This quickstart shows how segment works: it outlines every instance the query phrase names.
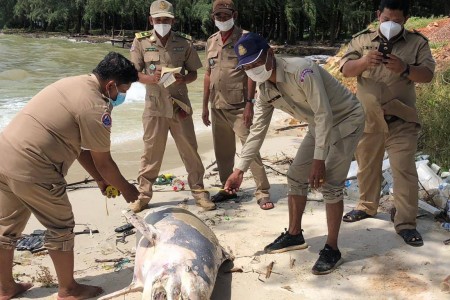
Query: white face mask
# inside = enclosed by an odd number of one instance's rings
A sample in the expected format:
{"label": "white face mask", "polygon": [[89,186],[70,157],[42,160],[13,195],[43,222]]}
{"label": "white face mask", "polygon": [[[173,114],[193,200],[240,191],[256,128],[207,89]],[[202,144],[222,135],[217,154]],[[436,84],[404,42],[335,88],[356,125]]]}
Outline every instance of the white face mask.
{"label": "white face mask", "polygon": [[402,30],[403,29],[402,25],[392,21],[387,21],[382,23],[381,22],[379,29],[383,36],[386,37],[387,40],[389,40],[393,37],[397,36]]}
{"label": "white face mask", "polygon": [[171,29],[171,25],[169,24],[154,24],[154,28],[157,33],[162,37],[166,36],[169,33]]}
{"label": "white face mask", "polygon": [[217,20],[215,20],[215,25],[220,31],[224,32],[229,31],[232,27],[233,29],[234,24],[234,20],[235,19],[231,18],[230,19],[224,22],[221,22]]}
{"label": "white face mask", "polygon": [[272,73],[272,69],[269,71],[266,70],[266,64],[269,56],[267,53],[266,63],[265,63],[262,65],[245,71],[248,77],[254,81],[257,82],[264,82],[268,80],[271,77]]}

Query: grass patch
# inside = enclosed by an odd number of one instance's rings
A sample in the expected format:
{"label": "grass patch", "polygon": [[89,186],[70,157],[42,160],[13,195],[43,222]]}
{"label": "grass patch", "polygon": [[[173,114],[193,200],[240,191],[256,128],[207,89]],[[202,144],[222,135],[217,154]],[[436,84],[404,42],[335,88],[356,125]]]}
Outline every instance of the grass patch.
{"label": "grass patch", "polygon": [[[443,16],[438,16],[440,17],[432,17],[428,18],[418,17],[410,17],[407,21],[405,25],[405,28],[409,30],[418,29],[423,28],[427,26],[431,23],[437,22],[447,18]],[[369,27],[373,29],[377,29],[379,25],[378,19],[369,25]]]}
{"label": "grass patch", "polygon": [[417,92],[418,99],[417,106],[422,125],[422,129],[419,138],[419,150],[430,155],[431,160],[435,162],[442,167],[449,169],[450,165],[450,75],[450,65],[444,71],[436,73],[432,83],[419,85]]}
{"label": "grass patch", "polygon": [[440,21],[441,20],[446,18],[442,16],[440,16],[438,17],[425,18],[421,17],[410,17],[405,25],[405,28],[409,30],[423,28],[427,26],[431,23]]}
{"label": "grass patch", "polygon": [[444,47],[448,45],[450,43],[446,41],[441,41],[443,42],[429,42],[429,45],[431,49],[439,49]]}

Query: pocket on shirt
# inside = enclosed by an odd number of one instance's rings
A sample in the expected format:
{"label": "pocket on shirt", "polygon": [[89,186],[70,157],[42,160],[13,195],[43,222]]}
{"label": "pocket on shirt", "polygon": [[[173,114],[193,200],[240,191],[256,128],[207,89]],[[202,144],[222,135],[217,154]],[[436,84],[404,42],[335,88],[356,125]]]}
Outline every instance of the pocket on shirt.
{"label": "pocket on shirt", "polygon": [[237,82],[239,83],[230,83],[226,84],[226,89],[225,94],[222,90],[223,95],[224,93],[226,98],[226,99],[229,104],[237,104],[243,102],[243,92],[244,88],[242,82]]}
{"label": "pocket on shirt", "polygon": [[144,55],[145,66],[146,68],[145,73],[148,74],[154,70],[150,70],[149,68],[152,64],[156,67],[160,65],[160,56],[159,52],[146,52]]}

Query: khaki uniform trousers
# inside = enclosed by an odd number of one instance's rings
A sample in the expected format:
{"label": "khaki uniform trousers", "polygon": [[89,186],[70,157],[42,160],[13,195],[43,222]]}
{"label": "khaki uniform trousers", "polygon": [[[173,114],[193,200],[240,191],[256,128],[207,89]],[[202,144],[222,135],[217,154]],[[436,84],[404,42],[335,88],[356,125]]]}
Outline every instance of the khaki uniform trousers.
{"label": "khaki uniform trousers", "polygon": [[200,157],[197,151],[198,147],[194,129],[192,115],[180,120],[176,114],[173,118],[147,116],[143,117],[144,137],[143,135],[144,145],[144,152],[141,158],[141,167],[139,171],[138,178],[139,188],[140,194],[139,198],[141,206],[149,203],[152,197],[152,186],[159,174],[164,154],[169,131],[174,140],[182,160],[188,173],[188,183],[192,191],[198,190],[203,193],[204,188],[203,179],[205,170]]}
{"label": "khaki uniform trousers", "polygon": [[415,162],[415,156],[417,148],[419,125],[415,123],[409,123],[399,119],[387,125],[390,132],[386,133],[364,133],[357,148],[356,155],[359,169],[357,175],[360,193],[360,198],[356,209],[361,210],[372,216],[376,215],[380,197],[382,175],[382,164],[385,148],[388,154],[394,182],[393,188],[394,196],[394,204],[397,210],[394,221],[396,231],[416,228],[416,218],[418,210],[418,177]]}
{"label": "khaki uniform trousers", "polygon": [[46,229],[44,246],[49,250],[66,251],[72,251],[74,247],[74,236],[73,229],[75,225],[73,211],[66,192],[66,183],[62,182],[58,184],[31,183],[14,180],[0,173],[0,248],[9,250],[14,249],[17,241],[20,237],[32,213],[35,215],[38,220]]}
{"label": "khaki uniform trousers", "polygon": [[[343,201],[343,191],[353,155],[363,131],[363,124],[352,133],[343,138],[340,138],[329,146],[328,153],[325,162],[325,179],[320,191],[323,194],[324,202],[328,204],[334,204]],[[307,196],[309,184],[309,177],[314,156],[315,146],[315,137],[308,131],[302,142],[292,163],[288,171],[288,195],[303,196]],[[330,140],[337,140],[333,138],[334,133],[332,132]]]}
{"label": "khaki uniform trousers", "polygon": [[[227,110],[223,109],[211,109],[212,130],[213,136],[214,149],[218,167],[219,175],[222,185],[224,185],[226,181],[233,171],[236,151],[236,135],[240,140],[242,144],[244,144],[249,134],[249,129],[244,125],[243,114],[244,108]],[[269,197],[269,192],[270,186],[259,152],[255,160],[250,164],[250,168],[256,184],[255,198],[258,200],[265,197]]]}

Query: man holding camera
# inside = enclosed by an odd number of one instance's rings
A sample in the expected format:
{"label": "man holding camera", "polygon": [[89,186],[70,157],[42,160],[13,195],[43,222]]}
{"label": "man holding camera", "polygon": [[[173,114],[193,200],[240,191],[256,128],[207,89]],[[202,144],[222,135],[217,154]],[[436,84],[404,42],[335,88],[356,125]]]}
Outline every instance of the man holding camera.
{"label": "man holding camera", "polygon": [[415,156],[420,125],[415,105],[416,99],[414,83],[429,83],[433,78],[435,66],[427,39],[417,32],[409,32],[403,27],[408,18],[409,8],[409,0],[382,0],[377,14],[380,25],[377,31],[366,30],[355,36],[341,62],[341,71],[345,77],[358,77],[357,96],[364,106],[366,117],[365,130],[356,150],[356,157],[359,169],[357,174],[360,191],[360,199],[355,209],[344,215],[343,222],[353,222],[375,216],[379,203],[382,175],[382,162],[385,149],[389,155],[390,164],[394,180],[394,204],[397,210],[394,219],[396,232],[411,246],[423,246],[422,236],[416,229],[416,218],[418,207],[418,179],[415,163]]}

